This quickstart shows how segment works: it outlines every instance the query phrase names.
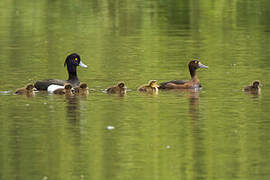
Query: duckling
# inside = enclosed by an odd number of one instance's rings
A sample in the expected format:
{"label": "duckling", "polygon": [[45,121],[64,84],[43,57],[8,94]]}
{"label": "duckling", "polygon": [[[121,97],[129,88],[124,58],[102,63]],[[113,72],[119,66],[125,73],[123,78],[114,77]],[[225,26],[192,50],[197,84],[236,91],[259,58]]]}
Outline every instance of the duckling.
{"label": "duckling", "polygon": [[155,93],[153,92],[157,93],[158,91],[158,87],[159,87],[157,83],[157,80],[150,80],[147,85],[143,85],[138,88],[138,91],[143,92]]}
{"label": "duckling", "polygon": [[37,90],[35,89],[33,84],[27,84],[24,88],[20,88],[15,91],[14,94],[21,95],[34,95],[34,90]]}
{"label": "duckling", "polygon": [[126,88],[124,82],[120,82],[115,86],[113,86],[106,89],[106,92],[110,94],[117,94],[115,93],[121,94],[125,94],[126,92]]}
{"label": "duckling", "polygon": [[86,95],[90,92],[88,92],[88,88],[86,83],[80,83],[80,85],[74,88],[74,93],[77,94]]}
{"label": "duckling", "polygon": [[255,93],[260,93],[261,89],[260,88],[260,81],[256,80],[250,85],[243,88],[245,89],[242,89],[246,92]]}
{"label": "duckling", "polygon": [[69,83],[65,83],[64,87],[62,88],[55,89],[53,92],[54,94],[65,95],[73,95],[72,89],[72,85]]}
{"label": "duckling", "polygon": [[204,65],[198,60],[191,60],[188,65],[190,74],[191,76],[191,80],[188,81],[184,80],[174,80],[166,82],[161,83],[161,84],[159,87],[159,89],[193,89],[200,88],[202,87],[200,83],[200,81],[196,73],[196,70],[200,68],[207,68],[209,67]]}
{"label": "duckling", "polygon": [[34,85],[37,90],[47,90],[47,88],[51,85],[57,85],[64,86],[65,83],[71,83],[73,87],[74,86],[78,86],[80,83],[80,82],[77,76],[77,66],[80,66],[84,68],[87,68],[87,65],[83,64],[79,55],[75,53],[74,53],[67,56],[65,61],[64,66],[67,66],[67,70],[69,75],[68,80],[50,79],[45,80],[37,81]]}

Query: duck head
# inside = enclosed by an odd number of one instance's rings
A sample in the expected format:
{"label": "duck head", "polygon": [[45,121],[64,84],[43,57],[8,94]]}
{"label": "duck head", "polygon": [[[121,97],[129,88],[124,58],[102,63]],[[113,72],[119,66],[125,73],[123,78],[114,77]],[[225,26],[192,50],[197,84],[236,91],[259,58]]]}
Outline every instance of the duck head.
{"label": "duck head", "polygon": [[157,83],[157,80],[150,80],[149,82],[149,86],[153,88],[158,88],[159,87]]}
{"label": "duck head", "polygon": [[207,68],[209,67],[205,65],[204,65],[198,60],[193,60],[189,62],[189,68],[192,69]]}
{"label": "duck head", "polygon": [[83,63],[82,62],[79,55],[75,53],[68,55],[65,61],[64,66],[67,66],[67,69],[69,73],[76,73],[76,70],[77,66],[82,66],[80,67],[88,68],[86,67],[88,66]]}
{"label": "duck head", "polygon": [[197,69],[202,68],[208,68],[208,66],[204,65],[198,60],[195,59],[195,60],[190,61],[188,65],[189,66],[189,70],[192,78],[195,76],[196,72]]}

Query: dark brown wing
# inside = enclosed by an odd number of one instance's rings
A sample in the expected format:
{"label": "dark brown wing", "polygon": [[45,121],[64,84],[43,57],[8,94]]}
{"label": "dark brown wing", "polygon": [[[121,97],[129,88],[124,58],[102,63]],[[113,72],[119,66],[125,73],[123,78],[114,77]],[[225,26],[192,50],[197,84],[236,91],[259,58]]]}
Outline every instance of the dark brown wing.
{"label": "dark brown wing", "polygon": [[65,82],[66,84],[67,82],[66,80],[50,79],[46,79],[48,80],[37,81],[34,85],[37,90],[47,90],[48,86],[52,85],[53,84],[57,85],[64,86]]}
{"label": "dark brown wing", "polygon": [[189,81],[183,80],[173,80],[171,81],[160,83],[159,89],[166,89],[166,85],[169,83],[171,83],[179,85],[187,83]]}

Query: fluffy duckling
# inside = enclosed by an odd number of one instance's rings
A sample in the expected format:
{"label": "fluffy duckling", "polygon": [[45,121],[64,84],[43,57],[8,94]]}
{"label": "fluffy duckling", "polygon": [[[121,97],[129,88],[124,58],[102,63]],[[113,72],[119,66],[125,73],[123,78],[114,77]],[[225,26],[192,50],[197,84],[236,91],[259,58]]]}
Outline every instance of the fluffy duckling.
{"label": "fluffy duckling", "polygon": [[174,80],[166,82],[161,83],[161,84],[159,87],[159,89],[192,89],[201,88],[200,80],[199,79],[197,75],[196,70],[200,68],[207,68],[209,67],[204,65],[198,60],[191,60],[188,65],[190,74],[191,76],[191,80],[188,81],[184,80]]}
{"label": "fluffy duckling", "polygon": [[244,90],[245,92],[256,93],[260,93],[260,89],[261,91],[260,86],[260,81],[256,80],[250,85],[245,87],[244,86]]}
{"label": "fluffy duckling", "polygon": [[120,82],[115,86],[113,86],[106,89],[106,92],[110,94],[118,94],[116,93],[121,94],[125,94],[126,92],[126,88],[124,82]]}
{"label": "fluffy duckling", "polygon": [[158,91],[158,87],[159,87],[157,83],[157,80],[150,80],[147,85],[143,85],[138,88],[138,91],[142,92],[157,93]]}
{"label": "fluffy duckling", "polygon": [[64,87],[62,88],[55,89],[53,92],[54,94],[65,95],[73,95],[72,89],[72,85],[69,83],[65,83]]}
{"label": "fluffy duckling", "polygon": [[35,89],[33,84],[27,84],[24,88],[20,88],[15,91],[14,94],[21,95],[34,95],[34,91]]}
{"label": "fluffy duckling", "polygon": [[77,94],[87,95],[89,92],[88,93],[88,88],[86,83],[80,83],[80,85],[74,88],[74,93]]}

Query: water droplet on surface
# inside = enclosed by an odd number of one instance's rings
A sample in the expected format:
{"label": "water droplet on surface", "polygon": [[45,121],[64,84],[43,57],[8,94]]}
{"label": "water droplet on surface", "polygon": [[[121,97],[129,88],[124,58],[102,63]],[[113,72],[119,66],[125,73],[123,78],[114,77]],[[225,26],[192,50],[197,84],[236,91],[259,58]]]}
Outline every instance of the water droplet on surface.
{"label": "water droplet on surface", "polygon": [[108,131],[109,130],[112,130],[116,128],[113,126],[107,126]]}
{"label": "water droplet on surface", "polygon": [[0,93],[7,94],[11,92],[10,90],[6,91],[0,91]]}

